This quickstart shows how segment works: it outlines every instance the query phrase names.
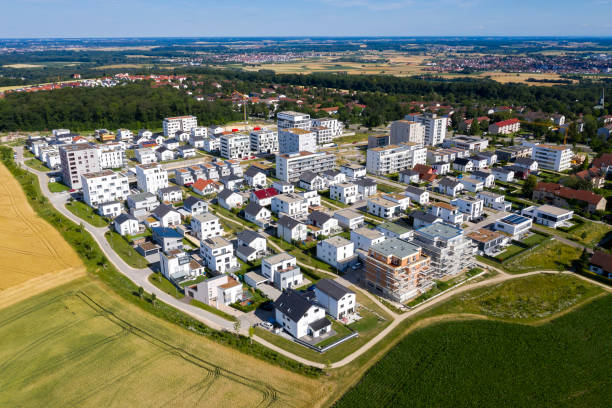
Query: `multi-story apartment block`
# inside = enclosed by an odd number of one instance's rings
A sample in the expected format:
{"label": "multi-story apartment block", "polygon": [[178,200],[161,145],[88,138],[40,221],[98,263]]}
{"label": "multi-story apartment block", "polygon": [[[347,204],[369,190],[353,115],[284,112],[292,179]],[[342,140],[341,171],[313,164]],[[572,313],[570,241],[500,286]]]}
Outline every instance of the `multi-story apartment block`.
{"label": "multi-story apartment block", "polygon": [[317,246],[317,258],[325,262],[335,268],[339,271],[343,271],[349,267],[358,259],[354,253],[354,243],[340,236],[334,236],[318,243]]}
{"label": "multi-story apartment block", "polygon": [[239,267],[237,259],[234,255],[234,249],[232,243],[222,237],[216,236],[201,240],[200,255],[207,267],[218,273],[226,273],[236,269]]}
{"label": "multi-story apartment block", "polygon": [[223,228],[219,221],[219,218],[214,215],[210,213],[204,213],[193,216],[191,220],[191,229],[198,239],[203,240],[209,238],[223,235]]}
{"label": "multi-story apartment block", "polygon": [[390,144],[395,145],[408,142],[415,143],[420,146],[423,146],[425,142],[425,127],[422,123],[406,120],[399,120],[391,122],[390,133]]}
{"label": "multi-story apartment block", "polygon": [[331,132],[331,137],[334,138],[342,136],[344,127],[343,123],[334,118],[326,117],[321,117],[323,118],[312,119],[312,127],[315,128],[323,127],[329,129]]}
{"label": "multi-story apartment block", "polygon": [[513,161],[520,158],[531,158],[533,153],[533,146],[515,145],[517,146],[510,146],[498,148],[495,152],[497,156],[497,161]]}
{"label": "multi-story apartment block", "polygon": [[116,143],[111,143],[107,144],[98,145],[97,148],[99,164],[101,169],[116,169],[125,167],[127,163],[126,158],[125,150],[122,144]]}
{"label": "multi-story apartment block", "polygon": [[257,154],[271,154],[278,153],[279,149],[278,132],[274,131],[266,130],[259,130],[250,132],[250,145],[251,151]]}
{"label": "multi-story apartment block", "polygon": [[513,118],[491,124],[488,129],[490,134],[510,134],[518,132],[520,129],[520,123],[519,119]]}
{"label": "multi-story apartment block", "polygon": [[321,126],[311,127],[311,131],[315,134],[316,140],[317,145],[323,145],[330,144],[333,138],[332,133],[333,135],[332,129]]}
{"label": "multi-story apartment block", "polygon": [[366,287],[374,292],[398,302],[404,302],[416,296],[430,286],[431,282],[426,275],[430,267],[430,258],[424,254],[419,246],[397,238],[391,238],[370,247],[368,255],[365,259],[364,276]]}
{"label": "multi-story apartment block", "polygon": [[277,214],[277,216],[286,215],[298,219],[307,216],[308,212],[308,202],[302,197],[293,193],[288,193],[286,194],[280,194],[272,197],[271,204],[271,209],[273,213]]}
{"label": "multi-story apartment block", "polygon": [[302,113],[291,111],[284,111],[277,114],[277,124],[278,130],[284,129],[297,128],[305,130],[310,130],[311,126],[312,126],[311,122],[310,115]]}
{"label": "multi-story apartment block", "polygon": [[246,134],[238,133],[231,134],[223,135],[220,138],[220,152],[222,157],[233,159],[242,159],[250,156],[251,153],[250,136]]}
{"label": "multi-story apartment block", "polygon": [[463,196],[455,199],[451,201],[451,204],[457,207],[460,212],[464,214],[467,220],[473,221],[482,216],[484,209],[484,200],[482,199],[469,196]]}
{"label": "multi-story apartment block", "polygon": [[83,192],[83,201],[91,207],[96,208],[101,204],[117,201],[121,201],[126,199],[130,193],[129,186],[128,177],[123,174],[114,172],[110,170],[104,170],[94,173],[86,173],[81,175],[81,181]]}
{"label": "multi-story apartment block", "polygon": [[426,145],[435,146],[443,143],[446,135],[446,130],[448,121],[448,117],[439,117],[435,114],[427,113],[424,114],[418,113],[416,114],[410,114],[405,117],[406,120],[420,123],[425,126],[425,133],[424,142]]}
{"label": "multi-story apartment block", "polygon": [[208,128],[207,128],[203,126],[195,126],[190,129],[190,140],[192,140],[197,137],[204,137],[204,138],[208,136]]}
{"label": "multi-story apartment block", "polygon": [[303,151],[302,152],[289,154],[278,154],[276,157],[276,177],[283,181],[295,182],[299,180],[301,174],[307,171],[311,171],[315,173],[321,173],[324,171],[334,169],[335,157],[332,153],[322,152],[314,153]]}
{"label": "multi-story apartment block", "polygon": [[177,132],[181,131],[190,133],[193,128],[197,127],[197,118],[194,116],[188,115],[190,116],[171,117],[165,118],[162,123],[164,135],[166,137],[174,137]]}
{"label": "multi-story apartment block", "polygon": [[412,168],[417,164],[425,164],[427,157],[427,149],[413,143],[408,143],[400,145],[391,145],[383,147],[373,148],[367,150],[366,165],[367,172],[378,175],[397,173],[403,170]]}
{"label": "multi-story apartment block", "polygon": [[136,169],[137,183],[138,188],[144,192],[148,192],[156,194],[159,189],[168,187],[168,175],[166,170],[162,168],[162,166],[156,163],[153,163],[145,165],[138,165],[134,168]]}
{"label": "multi-story apartment block", "polygon": [[433,279],[439,279],[445,276],[453,276],[474,265],[474,256],[476,248],[472,241],[465,236],[463,230],[444,223],[433,223],[415,231],[413,243],[422,247],[423,253],[431,258],[431,267],[428,275]]}
{"label": "multi-story apartment block", "polygon": [[330,198],[341,202],[345,204],[353,204],[359,200],[358,188],[356,184],[346,182],[342,183],[335,184],[330,187]]}
{"label": "multi-story apartment block", "polygon": [[305,151],[314,153],[317,149],[317,136],[313,131],[296,128],[291,128],[287,129],[279,129],[278,135],[279,143],[279,153],[293,153]]}
{"label": "multi-story apartment block", "polygon": [[541,145],[534,145],[533,150],[532,159],[536,161],[540,169],[551,170],[561,172],[571,168],[571,160],[573,156],[573,153],[570,147],[558,145],[547,145],[543,144]]}
{"label": "multi-story apartment block", "polygon": [[85,143],[59,146],[59,152],[62,169],[62,178],[65,184],[73,189],[77,189],[81,188],[81,175],[87,173],[95,173],[101,170],[98,157],[97,149],[89,144]]}
{"label": "multi-story apartment block", "polygon": [[450,139],[446,139],[443,144],[444,147],[449,148],[454,147],[472,152],[480,152],[485,150],[488,146],[489,140],[477,137],[458,135]]}
{"label": "multi-story apartment block", "polygon": [[141,148],[135,150],[135,156],[138,162],[142,164],[146,164],[155,163],[157,160],[156,151],[150,148]]}

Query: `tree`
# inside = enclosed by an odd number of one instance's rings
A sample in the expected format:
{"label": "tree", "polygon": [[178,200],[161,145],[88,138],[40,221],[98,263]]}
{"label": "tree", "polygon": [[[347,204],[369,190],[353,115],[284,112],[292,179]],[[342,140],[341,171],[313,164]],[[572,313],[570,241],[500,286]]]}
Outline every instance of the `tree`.
{"label": "tree", "polygon": [[152,306],[156,306],[156,304],[157,298],[155,293],[152,293],[151,296],[151,303],[154,305]]}
{"label": "tree", "polygon": [[472,123],[470,127],[470,134],[473,135],[480,135],[481,133],[480,125],[477,117],[474,117],[472,121]]}
{"label": "tree", "polygon": [[534,175],[530,175],[525,181],[522,188],[522,195],[528,198],[531,198],[534,190],[537,184],[537,177]]}
{"label": "tree", "polygon": [[138,289],[138,294],[141,299],[143,298],[144,293],[144,289],[141,285]]}
{"label": "tree", "polygon": [[239,333],[241,326],[240,320],[238,320],[234,323],[233,327],[237,337],[239,336]]}
{"label": "tree", "polygon": [[584,170],[588,169],[589,165],[589,158],[588,154],[585,154],[585,156],[584,160],[582,164],[582,169]]}

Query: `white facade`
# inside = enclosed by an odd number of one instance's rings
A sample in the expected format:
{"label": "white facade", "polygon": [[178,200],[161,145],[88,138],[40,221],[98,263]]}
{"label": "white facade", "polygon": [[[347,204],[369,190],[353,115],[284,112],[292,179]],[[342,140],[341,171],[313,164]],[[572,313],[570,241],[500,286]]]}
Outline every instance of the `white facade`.
{"label": "white facade", "polygon": [[341,183],[330,186],[330,198],[341,202],[345,204],[352,204],[358,201],[358,192],[357,185],[352,183]]}
{"label": "white facade", "polygon": [[537,145],[533,147],[532,159],[537,161],[539,168],[547,170],[551,170],[561,172],[571,168],[571,160],[573,156],[573,153],[570,147],[553,145]]}
{"label": "white facade", "polygon": [[232,244],[224,238],[216,236],[201,240],[200,255],[208,268],[219,273],[226,273],[239,267],[238,262],[234,254],[234,250]]}
{"label": "white facade", "polygon": [[531,217],[536,223],[547,226],[552,228],[556,228],[572,218],[573,216],[573,211],[550,205],[544,205],[537,207],[533,206],[525,208],[521,211],[521,215]]}
{"label": "white facade", "polygon": [[382,242],[386,239],[385,235],[379,231],[365,227],[363,227],[351,231],[350,235],[350,239],[354,244],[356,249],[362,249],[366,251],[368,250],[370,246],[378,244]]}
{"label": "white facade", "polygon": [[271,204],[271,211],[279,216],[282,215],[287,215],[294,218],[298,218],[305,217],[308,213],[308,202],[303,197],[290,193],[282,194],[272,197]]}
{"label": "white facade", "polygon": [[354,258],[354,243],[339,236],[334,236],[318,243],[317,246],[317,258],[337,269],[342,270],[346,268],[346,262]]}
{"label": "white facade", "polygon": [[157,161],[157,157],[155,152],[153,149],[147,148],[141,148],[135,150],[135,156],[137,160],[140,164],[147,164],[154,163]]}
{"label": "white facade", "polygon": [[222,157],[230,159],[242,159],[250,156],[251,152],[250,139],[250,135],[239,133],[235,133],[231,134],[223,135],[220,138],[220,152]]}
{"label": "white facade", "polygon": [[125,129],[117,129],[116,134],[116,140],[119,141],[128,141],[133,139],[133,133],[131,130]]}
{"label": "white facade", "polygon": [[186,253],[179,250],[174,250],[169,253],[160,252],[160,268],[162,275],[169,279],[182,279],[189,276],[191,271],[190,262],[190,258]]}
{"label": "white facade", "polygon": [[510,235],[514,239],[520,239],[529,232],[532,226],[533,219],[527,217],[515,215],[512,215],[496,221],[493,227],[495,231],[502,231]]}
{"label": "white facade", "polygon": [[186,293],[190,296],[199,301],[208,305],[218,307],[222,305],[227,306],[238,301],[242,300],[242,284],[231,276],[224,274],[204,280],[196,285],[186,288]]}
{"label": "white facade", "polygon": [[353,230],[362,227],[365,223],[365,217],[361,214],[349,209],[347,209],[338,211],[334,214],[334,218],[338,219],[339,225],[349,230]]}
{"label": "white facade", "polygon": [[317,138],[314,132],[296,128],[291,128],[287,129],[279,129],[278,135],[279,149],[279,153],[296,153],[304,151],[315,153],[317,149]]}
{"label": "white facade", "polygon": [[111,143],[107,144],[98,145],[97,148],[99,164],[101,169],[115,169],[122,168],[126,166],[126,159],[125,150],[123,145],[118,143]]}
{"label": "white facade", "polygon": [[390,144],[395,145],[407,142],[413,142],[420,146],[423,146],[425,142],[425,126],[421,123],[413,121],[403,120],[399,120],[391,122],[390,133]]}
{"label": "white facade", "polygon": [[314,292],[318,303],[325,307],[327,313],[336,319],[341,319],[350,314],[354,313],[356,309],[356,297],[355,293],[345,288],[335,281],[325,279],[320,281],[315,287]]}
{"label": "white facade", "polygon": [[174,137],[175,133],[179,131],[190,132],[192,128],[197,127],[197,118],[194,116],[181,116],[179,117],[169,117],[164,119],[162,123],[163,128],[164,136],[169,137]]}
{"label": "white facade", "polygon": [[262,259],[261,274],[269,280],[277,289],[282,290],[289,288],[300,286],[304,280],[300,269],[297,265],[297,259],[285,252]]}
{"label": "white facade", "polygon": [[257,131],[252,131],[250,134],[250,145],[251,151],[257,154],[271,154],[278,153],[279,149],[279,143],[278,132],[274,131],[266,130],[259,130]]}
{"label": "white facade", "polygon": [[59,151],[62,170],[62,179],[65,184],[73,189],[77,189],[81,188],[81,175],[87,173],[95,173],[101,170],[98,157],[97,149],[89,144],[76,144],[74,145],[63,145],[59,147]]}
{"label": "white facade", "polygon": [[277,126],[279,130],[283,129],[296,128],[307,130],[310,130],[311,126],[311,122],[310,115],[292,111],[285,111],[277,113]]}
{"label": "white facade", "polygon": [[334,138],[342,136],[344,127],[343,123],[334,118],[318,118],[316,119],[312,119],[312,127],[323,127],[331,130],[331,137]]}
{"label": "white facade", "polygon": [[413,168],[417,164],[425,164],[427,157],[427,149],[414,144],[404,144],[400,145],[391,145],[383,147],[372,148],[367,150],[366,167],[368,173],[379,175],[397,173],[404,170]]}
{"label": "white facade", "polygon": [[429,203],[429,193],[427,190],[421,189],[414,187],[410,186],[406,189],[404,194],[412,200],[420,205],[425,205]]}
{"label": "white facade", "polygon": [[458,198],[451,201],[451,205],[457,206],[460,212],[466,215],[466,219],[471,221],[476,219],[482,216],[484,208],[484,200],[467,196]]}
{"label": "white facade", "polygon": [[362,178],[366,176],[367,172],[366,167],[359,165],[350,163],[346,164],[340,166],[340,171],[345,174],[348,180],[354,180]]}
{"label": "white facade", "polygon": [[137,185],[140,190],[144,192],[149,192],[156,194],[159,189],[168,187],[168,176],[167,171],[162,168],[161,165],[152,163],[147,165],[137,165],[136,167]]}
{"label": "white facade", "polygon": [[325,152],[312,153],[308,152],[301,152],[290,154],[278,154],[276,157],[276,177],[283,181],[295,182],[299,180],[301,174],[307,171],[311,171],[318,174],[324,171],[333,169],[335,164],[335,155]]}
{"label": "white facade", "polygon": [[206,127],[200,126],[195,126],[197,127],[192,127],[190,130],[190,140],[192,140],[197,137],[207,137],[208,135],[208,130]]}
{"label": "white facade", "polygon": [[130,193],[129,189],[128,176],[108,170],[95,173],[89,173],[81,175],[81,180],[83,191],[83,199],[89,206],[94,208],[101,204],[116,201],[120,201],[125,200]]}
{"label": "white facade", "polygon": [[191,218],[191,225],[192,232],[198,239],[203,240],[209,238],[223,235],[224,231],[218,217],[210,213],[205,213],[196,215]]}
{"label": "white facade", "polygon": [[407,115],[404,119],[420,123],[425,127],[425,134],[424,141],[425,145],[435,146],[443,143],[446,136],[446,131],[448,118],[444,117],[439,117],[435,114],[417,114],[413,115]]}

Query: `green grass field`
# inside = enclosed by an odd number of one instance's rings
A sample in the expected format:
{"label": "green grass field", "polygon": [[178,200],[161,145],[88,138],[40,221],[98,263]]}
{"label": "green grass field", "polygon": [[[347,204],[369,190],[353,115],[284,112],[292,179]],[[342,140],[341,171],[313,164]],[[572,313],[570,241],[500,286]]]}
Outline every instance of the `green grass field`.
{"label": "green grass field", "polygon": [[36,170],[43,172],[47,172],[51,170],[40,161],[40,160],[32,158],[32,159],[25,160],[25,164],[30,167]]}
{"label": "green grass field", "polygon": [[147,260],[132,247],[126,240],[126,239],[119,234],[113,231],[107,231],[104,236],[115,252],[129,265],[135,268],[145,268],[148,264]]}
{"label": "green grass field", "polygon": [[550,240],[532,249],[526,251],[520,256],[513,258],[504,264],[504,269],[511,273],[521,273],[538,270],[566,270],[570,268],[573,261],[579,258],[582,250],[554,240]]}
{"label": "green grass field", "polygon": [[195,306],[214,314],[219,316],[227,320],[232,321],[237,321],[237,318],[214,307],[208,305],[202,302],[192,299],[190,302],[191,305]]}
{"label": "green grass field", "polygon": [[53,193],[57,193],[67,191],[71,188],[61,183],[55,182],[49,182],[48,185],[49,190]]}
{"label": "green grass field", "polygon": [[[368,371],[363,378],[336,403],[335,407],[381,407],[398,406],[425,407],[510,406],[583,407],[608,406],[612,398],[612,380],[609,375],[609,363],[612,359],[612,325],[609,317],[612,312],[612,294],[593,300],[564,315],[543,324],[530,325],[490,320],[470,320],[435,323],[411,333]],[[602,290],[571,276],[541,276],[537,275],[474,291],[439,307],[432,316],[447,313],[475,313],[526,322],[558,312],[601,292]]]}
{"label": "green grass field", "polygon": [[172,296],[178,299],[182,299],[185,295],[181,292],[169,281],[160,273],[153,273],[149,275],[148,280],[159,289]]}
{"label": "green grass field", "polygon": [[118,407],[173,406],[178,407],[211,406],[249,407],[254,406],[296,406],[307,407],[324,396],[315,396],[320,386],[318,380],[294,374],[213,342],[170,323],[165,322],[125,302],[100,284],[83,279],[0,311],[0,364],[2,368],[0,379],[0,407]]}
{"label": "green grass field", "polygon": [[95,210],[83,202],[79,201],[73,201],[66,203],[66,208],[75,215],[83,220],[88,223],[95,227],[104,227],[109,224],[99,215],[95,211]]}

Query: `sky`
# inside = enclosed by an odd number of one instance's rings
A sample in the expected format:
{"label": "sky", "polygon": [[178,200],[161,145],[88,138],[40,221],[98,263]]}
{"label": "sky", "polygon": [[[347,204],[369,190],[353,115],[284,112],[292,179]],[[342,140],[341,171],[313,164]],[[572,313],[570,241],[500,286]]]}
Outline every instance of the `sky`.
{"label": "sky", "polygon": [[612,36],[612,0],[399,0],[204,0],[0,0],[0,38],[47,37],[168,37],[267,36],[544,36]]}

